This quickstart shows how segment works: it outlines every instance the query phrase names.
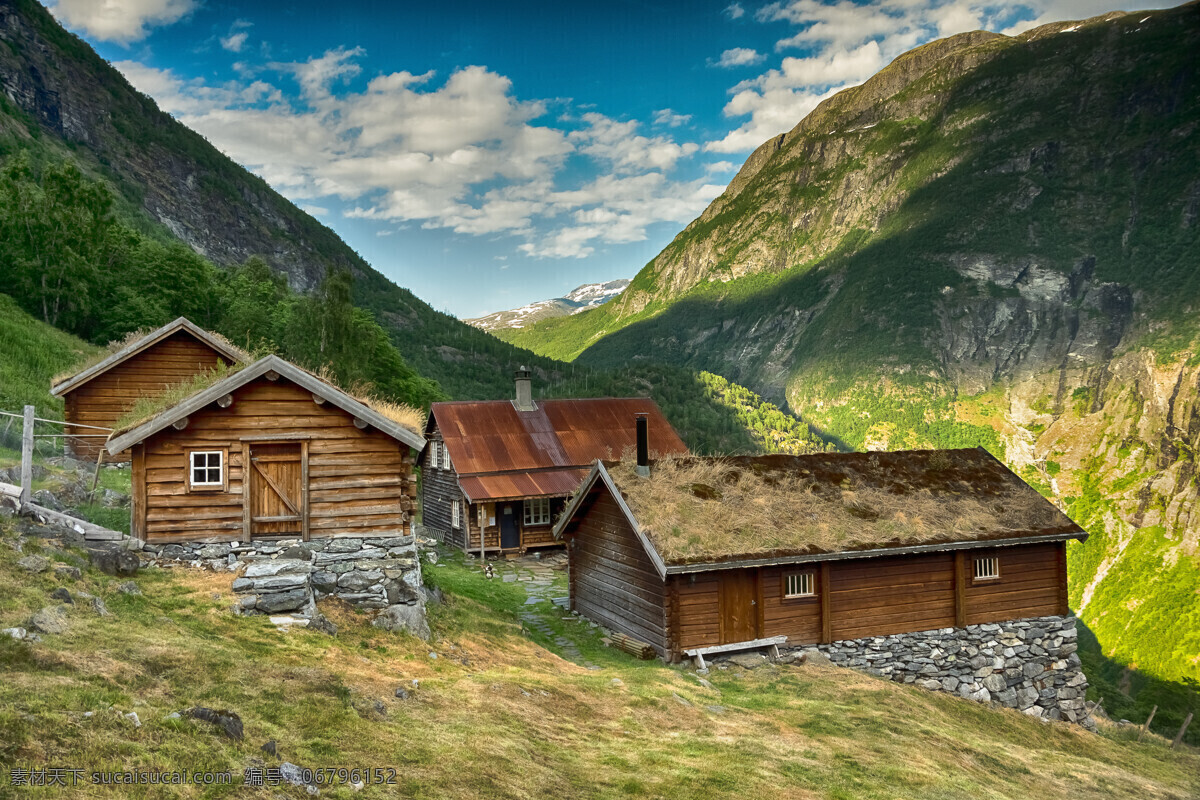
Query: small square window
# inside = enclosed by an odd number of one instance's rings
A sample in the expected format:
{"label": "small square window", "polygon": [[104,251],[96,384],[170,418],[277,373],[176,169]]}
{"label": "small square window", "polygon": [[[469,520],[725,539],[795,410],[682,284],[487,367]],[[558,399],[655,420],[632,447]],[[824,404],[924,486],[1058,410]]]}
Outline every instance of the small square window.
{"label": "small square window", "polygon": [[224,451],[192,451],[189,455],[189,483],[191,488],[213,489],[224,488]]}
{"label": "small square window", "polygon": [[811,572],[793,572],[785,574],[784,593],[785,598],[815,597],[815,575]]}
{"label": "small square window", "polygon": [[550,523],[550,502],[549,498],[535,498],[524,502],[524,514],[523,519],[524,525],[545,525]]}
{"label": "small square window", "polygon": [[999,578],[999,566],[997,557],[983,557],[974,559],[974,578],[977,580],[989,580]]}

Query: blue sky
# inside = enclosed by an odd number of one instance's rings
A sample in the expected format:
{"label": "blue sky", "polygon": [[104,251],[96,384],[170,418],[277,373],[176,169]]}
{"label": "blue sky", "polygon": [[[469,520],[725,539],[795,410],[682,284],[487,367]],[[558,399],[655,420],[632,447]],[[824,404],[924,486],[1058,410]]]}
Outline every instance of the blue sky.
{"label": "blue sky", "polygon": [[[778,2],[423,2],[168,0],[55,0],[50,10],[164,108],[334,230],[374,266],[436,307],[466,318],[562,294],[580,284],[632,276],[720,193],[755,146],[797,124],[822,98],[866,79],[908,48],[954,33],[982,28],[1013,34],[1042,22],[1083,18],[1108,11],[1115,0],[1031,0],[1021,3],[986,3],[969,0],[782,0]],[[1126,10],[1162,4],[1123,3]]]}

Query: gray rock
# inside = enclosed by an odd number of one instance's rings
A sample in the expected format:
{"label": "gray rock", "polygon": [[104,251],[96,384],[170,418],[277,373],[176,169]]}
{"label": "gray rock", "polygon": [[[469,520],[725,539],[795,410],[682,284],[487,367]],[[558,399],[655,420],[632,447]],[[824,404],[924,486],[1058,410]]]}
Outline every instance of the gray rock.
{"label": "gray rock", "polygon": [[77,567],[63,564],[56,564],[52,566],[57,577],[77,580],[82,577],[81,570]]}
{"label": "gray rock", "polygon": [[340,589],[346,589],[355,592],[360,592],[377,583],[383,579],[383,575],[381,571],[365,572],[355,570],[341,575],[338,579],[337,584]]}
{"label": "gray rock", "polygon": [[0,630],[0,636],[8,636],[13,639],[20,641],[25,639],[28,635],[26,629],[18,627],[13,627]]}
{"label": "gray rock", "polygon": [[1023,675],[1027,678],[1034,678],[1042,674],[1046,669],[1040,664],[1036,662],[1027,662],[1022,666]]}
{"label": "gray rock", "polygon": [[203,559],[224,559],[229,553],[231,548],[230,544],[218,543],[204,545],[198,549],[197,555]]}
{"label": "gray rock", "polygon": [[128,595],[140,595],[142,594],[137,583],[133,581],[127,581],[122,583],[118,584],[117,589],[122,593]]}
{"label": "gray rock", "polygon": [[140,728],[142,724],[136,712],[130,712],[123,715],[125,719],[127,719],[132,723],[135,728]]}
{"label": "gray rock", "polygon": [[239,741],[243,739],[243,724],[239,715],[232,711],[224,710],[218,710],[202,707],[194,707],[185,712],[190,717],[208,722],[218,727],[232,740]]}
{"label": "gray rock", "polygon": [[234,591],[253,591],[258,593],[283,591],[299,587],[306,587],[308,583],[308,577],[304,575],[282,574],[268,577],[253,579],[240,578],[235,580],[233,586]]}
{"label": "gray rock", "polygon": [[98,597],[91,597],[89,600],[89,606],[93,612],[99,616],[110,616],[111,614],[103,600]]}
{"label": "gray rock", "polygon": [[64,507],[53,493],[44,489],[33,492],[30,500],[35,504],[54,511],[62,511]]}
{"label": "gray rock", "polygon": [[261,751],[273,757],[278,757],[277,748],[277,742],[274,740],[269,740],[263,744],[260,748]]}
{"label": "gray rock", "polygon": [[73,605],[74,603],[69,591],[62,587],[58,587],[50,595],[51,599],[57,600],[60,602]]}
{"label": "gray rock", "polygon": [[427,641],[431,635],[425,615],[424,607],[420,605],[402,605],[390,605],[382,614],[373,621],[373,626],[389,631],[405,631]]}
{"label": "gray rock", "polygon": [[284,574],[291,574],[306,575],[311,573],[315,570],[311,564],[305,560],[280,558],[276,560],[262,561],[250,564],[243,573],[243,577],[250,579],[268,577]]}
{"label": "gray rock", "polygon": [[[414,589],[402,580],[389,580],[383,583],[389,604],[410,604],[418,602],[422,599],[422,593]],[[434,590],[425,597],[431,597],[433,604],[441,604],[441,590]]]}
{"label": "gray rock", "polygon": [[338,576],[330,572],[322,571],[312,573],[310,579],[313,589],[326,593],[331,593],[336,590],[337,586]]}
{"label": "gray rock", "polygon": [[29,555],[18,560],[17,565],[21,568],[31,573],[36,574],[44,572],[50,568],[50,561],[45,557],[38,555]]}
{"label": "gray rock", "polygon": [[362,549],[363,545],[363,540],[359,538],[336,538],[328,541],[325,550],[326,553],[356,553]]}
{"label": "gray rock", "polygon": [[61,605],[42,608],[32,616],[29,622],[29,627],[40,633],[53,635],[65,633],[70,628],[66,612],[66,607]]}
{"label": "gray rock", "polygon": [[140,566],[140,562],[137,556],[128,550],[121,548],[111,548],[102,550],[91,551],[90,555],[93,565],[102,572],[109,575],[120,577],[129,577],[136,574]]}
{"label": "gray rock", "polygon": [[394,696],[402,700],[407,700],[409,696],[408,691],[404,687],[400,687],[395,690]]}
{"label": "gray rock", "polygon": [[999,674],[994,674],[984,678],[982,686],[990,692],[995,693],[1004,691],[1007,687],[1007,682],[1003,675]]}
{"label": "gray rock", "polygon": [[163,545],[160,555],[165,558],[174,559],[188,559],[193,555],[185,548],[176,544]]}
{"label": "gray rock", "polygon": [[331,543],[325,552],[314,553],[314,563],[320,565],[362,559],[380,559],[386,556],[386,551],[376,548],[365,548],[356,552],[339,552],[330,550]]}
{"label": "gray rock", "polygon": [[338,629],[335,624],[322,614],[318,613],[313,615],[307,627],[310,630],[314,630],[331,636],[336,637]]}
{"label": "gray rock", "polygon": [[729,657],[728,661],[733,664],[746,669],[754,669],[767,663],[766,657],[758,653],[739,653]]}
{"label": "gray rock", "polygon": [[299,587],[288,591],[271,593],[258,595],[256,606],[257,610],[267,613],[273,613],[288,610],[297,610],[305,606],[310,597],[307,587]]}

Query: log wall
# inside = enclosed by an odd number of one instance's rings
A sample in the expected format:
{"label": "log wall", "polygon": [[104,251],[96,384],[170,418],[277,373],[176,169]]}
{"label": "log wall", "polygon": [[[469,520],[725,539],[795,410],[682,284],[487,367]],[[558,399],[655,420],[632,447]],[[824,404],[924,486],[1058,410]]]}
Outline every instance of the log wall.
{"label": "log wall", "polygon": [[[283,379],[273,382],[263,377],[233,392],[233,405],[223,409],[214,404],[192,415],[183,431],[167,428],[134,449],[134,525],[147,541],[161,543],[202,539],[245,541],[248,518],[243,509],[244,453],[248,440],[275,437],[307,442],[309,538],[401,535],[410,532],[416,490],[411,449],[374,428],[358,429],[350,415],[328,403],[319,406],[308,391]],[[227,449],[227,491],[189,491],[186,481],[189,449]]]}
{"label": "log wall", "polygon": [[588,504],[586,523],[570,539],[570,595],[573,610],[609,628],[650,644],[660,655],[668,656],[665,604],[666,596],[664,583],[619,507],[607,493],[593,488]]}
{"label": "log wall", "polygon": [[[232,363],[204,343],[185,331],[178,331],[64,395],[65,422],[112,428],[117,419],[128,411],[140,396],[153,396],[168,387],[190,379],[198,373],[213,369],[220,363]],[[95,460],[103,446],[104,439],[67,439],[76,458]],[[102,432],[69,426],[65,432],[71,434],[94,434]]]}

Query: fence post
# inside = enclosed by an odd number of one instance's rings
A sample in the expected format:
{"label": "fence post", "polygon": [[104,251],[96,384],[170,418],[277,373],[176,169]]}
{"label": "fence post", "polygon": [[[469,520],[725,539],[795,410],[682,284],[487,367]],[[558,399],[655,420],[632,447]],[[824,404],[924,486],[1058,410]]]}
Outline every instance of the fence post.
{"label": "fence post", "polygon": [[31,405],[24,405],[22,444],[21,479],[21,493],[19,499],[20,505],[23,506],[31,501],[33,444],[34,440],[34,425],[35,407]]}
{"label": "fence post", "polygon": [[1140,732],[1136,740],[1140,742],[1148,731],[1151,723],[1157,711],[1157,705],[1154,706]]}
{"label": "fence post", "polygon": [[1193,718],[1193,712],[1189,712],[1171,746],[1172,749],[1176,749],[1182,741],[1186,731]]}

